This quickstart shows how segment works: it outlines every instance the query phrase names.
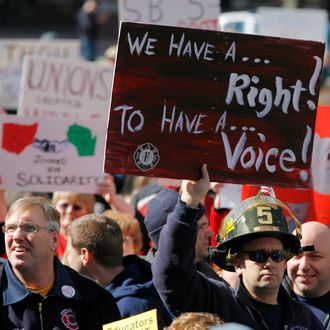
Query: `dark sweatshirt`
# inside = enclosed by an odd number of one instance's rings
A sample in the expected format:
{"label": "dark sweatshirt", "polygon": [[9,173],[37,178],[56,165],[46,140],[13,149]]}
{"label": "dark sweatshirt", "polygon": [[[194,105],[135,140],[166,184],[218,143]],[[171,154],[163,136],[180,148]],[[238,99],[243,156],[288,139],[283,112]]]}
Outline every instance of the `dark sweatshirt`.
{"label": "dark sweatshirt", "polygon": [[116,276],[106,288],[114,296],[120,313],[122,317],[127,317],[157,308],[157,313],[158,325],[159,329],[163,329],[163,327],[169,325],[173,319],[173,316],[162,301],[152,282],[152,275],[150,263],[135,255],[128,255],[130,256],[125,256],[123,260],[124,270]]}

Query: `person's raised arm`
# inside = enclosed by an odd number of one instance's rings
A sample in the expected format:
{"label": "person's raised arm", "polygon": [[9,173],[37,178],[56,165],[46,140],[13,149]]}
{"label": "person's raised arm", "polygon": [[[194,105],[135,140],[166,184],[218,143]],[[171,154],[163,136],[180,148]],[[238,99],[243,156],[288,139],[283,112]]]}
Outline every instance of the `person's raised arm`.
{"label": "person's raised arm", "polygon": [[201,179],[195,182],[193,181],[183,180],[182,183],[181,188],[182,192],[181,199],[186,205],[194,208],[198,207],[199,203],[203,200],[207,193],[209,189],[210,185],[210,180],[209,175],[207,169],[207,165],[203,164],[201,169],[202,175]]}
{"label": "person's raised arm", "polygon": [[[205,308],[205,302],[209,300],[209,291],[206,277],[197,272],[195,264],[195,255],[197,232],[197,222],[204,213],[205,210],[201,203],[209,189],[210,182],[206,164],[203,166],[200,180],[194,181],[184,180],[181,185],[182,193],[173,211],[168,214],[167,221],[161,231],[158,248],[152,267],[155,285],[162,298],[172,310],[174,312],[183,312],[193,308],[195,310],[201,310]],[[201,285],[205,290],[205,294],[200,295],[199,288]]]}

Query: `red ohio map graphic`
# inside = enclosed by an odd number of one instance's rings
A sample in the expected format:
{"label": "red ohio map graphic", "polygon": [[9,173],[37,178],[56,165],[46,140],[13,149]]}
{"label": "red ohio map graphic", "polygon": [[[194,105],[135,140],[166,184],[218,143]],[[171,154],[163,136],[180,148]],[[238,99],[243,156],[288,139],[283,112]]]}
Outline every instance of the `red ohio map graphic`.
{"label": "red ohio map graphic", "polygon": [[5,123],[3,126],[3,135],[2,148],[9,152],[20,154],[28,145],[32,144],[37,131],[38,125],[37,123],[30,125],[23,125],[12,123]]}

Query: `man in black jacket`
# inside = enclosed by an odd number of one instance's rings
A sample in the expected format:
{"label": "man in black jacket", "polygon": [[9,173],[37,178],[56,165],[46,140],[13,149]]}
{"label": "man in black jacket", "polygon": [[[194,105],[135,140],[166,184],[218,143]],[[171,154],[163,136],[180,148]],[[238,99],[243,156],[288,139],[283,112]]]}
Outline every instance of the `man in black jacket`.
{"label": "man in black jacket", "polygon": [[2,329],[72,329],[101,330],[103,325],[121,318],[113,296],[94,282],[80,275],[69,267],[63,266],[55,256],[59,238],[60,220],[60,213],[47,200],[41,197],[25,197],[14,202],[11,206],[6,216],[3,231],[5,235],[5,244],[8,261],[1,261],[0,325]]}
{"label": "man in black jacket", "polygon": [[210,182],[206,165],[202,166],[202,178],[196,182],[188,181],[183,181],[181,197],[162,230],[160,236],[159,245],[152,268],[155,286],[165,302],[174,312],[184,312],[191,311],[217,313],[225,322],[235,322],[247,325],[254,329],[269,329],[273,330],[292,329],[323,329],[322,325],[308,308],[292,299],[281,286],[286,267],[286,259],[299,251],[299,232],[296,236],[289,233],[287,224],[283,212],[283,204],[274,198],[262,194],[244,201],[235,207],[225,218],[221,238],[221,242],[218,247],[220,256],[228,263],[234,266],[241,278],[240,285],[235,293],[224,283],[210,279],[196,271],[195,261],[195,243],[197,231],[197,219],[201,207],[200,202],[208,191]]}

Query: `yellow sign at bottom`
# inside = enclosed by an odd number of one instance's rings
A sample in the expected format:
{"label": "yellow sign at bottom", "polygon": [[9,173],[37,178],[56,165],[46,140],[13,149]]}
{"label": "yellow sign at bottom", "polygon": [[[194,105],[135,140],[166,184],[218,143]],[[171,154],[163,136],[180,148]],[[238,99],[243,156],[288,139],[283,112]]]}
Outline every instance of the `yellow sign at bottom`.
{"label": "yellow sign at bottom", "polygon": [[158,330],[157,319],[157,311],[158,310],[154,309],[149,311],[132,316],[121,320],[103,325],[103,330]]}

